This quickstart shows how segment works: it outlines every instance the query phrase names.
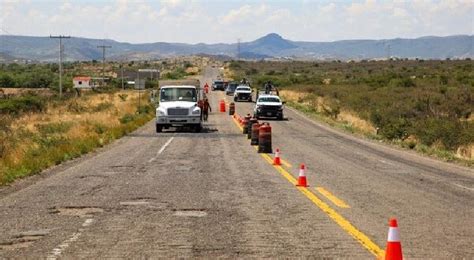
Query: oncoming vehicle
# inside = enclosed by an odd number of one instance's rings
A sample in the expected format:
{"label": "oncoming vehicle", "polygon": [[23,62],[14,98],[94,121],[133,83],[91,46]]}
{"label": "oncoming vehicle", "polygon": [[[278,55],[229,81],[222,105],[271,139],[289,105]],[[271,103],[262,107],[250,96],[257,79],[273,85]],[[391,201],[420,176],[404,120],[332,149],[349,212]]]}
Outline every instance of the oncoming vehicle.
{"label": "oncoming vehicle", "polygon": [[225,91],[226,91],[226,95],[233,95],[236,89],[239,84],[235,82],[230,82],[227,87]]}
{"label": "oncoming vehicle", "polygon": [[234,101],[238,101],[245,100],[251,102],[252,100],[252,91],[250,87],[246,85],[240,85],[235,89],[234,96]]}
{"label": "oncoming vehicle", "polygon": [[256,104],[254,108],[254,117],[258,119],[262,117],[265,117],[276,118],[279,120],[283,120],[284,116],[283,115],[283,106],[284,102],[282,102],[279,96],[273,95],[261,94],[258,98],[256,102]]}
{"label": "oncoming vehicle", "polygon": [[220,90],[224,91],[225,89],[224,85],[224,81],[220,80],[217,80],[213,82],[212,86],[212,90]]}
{"label": "oncoming vehicle", "polygon": [[198,132],[202,130],[201,111],[197,104],[199,97],[200,99],[199,82],[198,80],[196,84],[180,84],[178,81],[176,85],[166,84],[160,87],[159,105],[156,110],[156,132],[162,132],[163,129],[167,129],[170,127],[191,127],[194,131]]}

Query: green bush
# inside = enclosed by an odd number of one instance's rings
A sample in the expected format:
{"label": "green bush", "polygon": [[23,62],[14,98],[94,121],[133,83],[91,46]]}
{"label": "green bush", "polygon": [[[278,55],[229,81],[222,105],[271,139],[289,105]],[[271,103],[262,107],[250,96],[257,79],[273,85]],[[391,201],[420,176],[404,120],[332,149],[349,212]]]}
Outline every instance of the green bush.
{"label": "green bush", "polygon": [[133,121],[134,120],[136,116],[132,114],[127,114],[125,115],[121,118],[119,120],[121,124],[126,124]]}
{"label": "green bush", "polygon": [[46,102],[44,98],[39,96],[31,95],[27,95],[23,96],[19,96],[6,99],[0,99],[0,114],[19,114],[23,112],[43,112],[46,108]]}

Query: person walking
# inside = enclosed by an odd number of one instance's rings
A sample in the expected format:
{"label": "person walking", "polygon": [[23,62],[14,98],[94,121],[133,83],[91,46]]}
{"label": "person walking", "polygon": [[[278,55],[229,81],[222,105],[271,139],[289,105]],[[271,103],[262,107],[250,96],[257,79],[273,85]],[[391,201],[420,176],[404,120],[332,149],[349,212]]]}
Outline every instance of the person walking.
{"label": "person walking", "polygon": [[212,109],[209,103],[207,98],[205,98],[203,102],[203,106],[202,111],[204,121],[207,121],[208,119],[208,113],[213,111],[212,110]]}

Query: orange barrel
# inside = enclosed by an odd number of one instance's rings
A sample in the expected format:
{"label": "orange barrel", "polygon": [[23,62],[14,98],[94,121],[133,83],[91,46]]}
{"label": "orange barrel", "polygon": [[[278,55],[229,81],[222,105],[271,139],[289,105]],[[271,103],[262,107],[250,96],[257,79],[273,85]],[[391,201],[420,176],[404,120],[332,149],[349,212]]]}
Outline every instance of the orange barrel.
{"label": "orange barrel", "polygon": [[220,112],[226,112],[226,109],[225,102],[226,101],[222,100],[220,102]]}
{"label": "orange barrel", "polygon": [[233,102],[232,101],[229,105],[229,115],[234,115],[235,111],[235,103]]}
{"label": "orange barrel", "polygon": [[258,149],[258,153],[272,153],[271,133],[271,127],[269,123],[265,122],[260,126],[259,131]]}
{"label": "orange barrel", "polygon": [[250,114],[247,114],[244,118],[242,126],[243,127],[242,132],[243,134],[247,134],[248,132],[248,125],[251,118]]}
{"label": "orange barrel", "polygon": [[249,121],[248,125],[247,134],[247,139],[251,139],[252,131],[252,125],[259,122],[258,121],[256,118],[252,117]]}
{"label": "orange barrel", "polygon": [[260,124],[257,122],[252,125],[251,134],[251,145],[258,145],[259,143],[259,130]]}

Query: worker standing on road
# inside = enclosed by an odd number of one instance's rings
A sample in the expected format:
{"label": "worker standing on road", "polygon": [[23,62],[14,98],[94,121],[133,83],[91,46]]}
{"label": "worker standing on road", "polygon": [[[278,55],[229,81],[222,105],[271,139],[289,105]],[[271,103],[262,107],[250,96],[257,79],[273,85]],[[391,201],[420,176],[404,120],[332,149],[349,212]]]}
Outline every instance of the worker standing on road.
{"label": "worker standing on road", "polygon": [[211,112],[212,112],[212,110],[207,98],[205,98],[203,102],[203,106],[202,111],[204,121],[207,121],[208,117],[208,113]]}
{"label": "worker standing on road", "polygon": [[206,84],[204,86],[205,93],[207,94],[209,89],[209,86],[206,81]]}

